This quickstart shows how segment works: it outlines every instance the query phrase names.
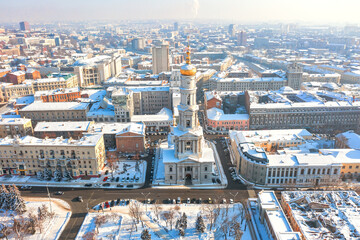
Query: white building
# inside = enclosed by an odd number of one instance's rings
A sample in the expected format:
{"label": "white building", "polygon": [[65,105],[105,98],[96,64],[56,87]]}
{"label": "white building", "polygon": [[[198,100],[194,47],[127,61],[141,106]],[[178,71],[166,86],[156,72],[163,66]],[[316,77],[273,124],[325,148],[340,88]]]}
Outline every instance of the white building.
{"label": "white building", "polygon": [[157,171],[164,171],[164,184],[207,184],[212,182],[213,165],[215,164],[214,152],[205,141],[203,135],[203,130],[198,121],[198,111],[199,107],[196,103],[196,83],[195,78],[196,72],[196,68],[190,64],[190,52],[188,51],[188,55],[186,63],[181,69],[182,78],[180,88],[181,101],[178,107],[179,115],[179,126],[174,126],[168,138],[168,142],[160,145],[160,157]]}
{"label": "white building", "polygon": [[158,74],[162,72],[165,72],[170,70],[170,66],[169,49],[169,45],[168,45],[164,43],[160,46],[155,46],[152,48],[152,52],[153,70],[153,74]]}

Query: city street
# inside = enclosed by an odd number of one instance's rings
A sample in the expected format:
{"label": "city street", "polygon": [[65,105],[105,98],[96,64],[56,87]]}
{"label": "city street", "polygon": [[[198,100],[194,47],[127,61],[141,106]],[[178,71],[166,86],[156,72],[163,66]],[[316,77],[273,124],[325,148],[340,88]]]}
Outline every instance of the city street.
{"label": "city street", "polygon": [[[130,190],[99,189],[91,188],[86,189],[60,188],[49,188],[50,196],[65,200],[70,204],[72,211],[72,215],[70,220],[62,234],[60,239],[74,239],[89,209],[102,202],[115,199],[137,199],[143,201],[144,199],[142,193],[146,194],[150,193],[147,198],[154,199],[164,203],[168,198],[173,199],[181,198],[184,199],[188,198],[193,199],[193,198],[207,200],[208,198],[217,199],[225,198],[243,202],[250,196],[245,186],[233,181],[228,168],[232,165],[229,156],[225,154],[224,149],[219,137],[211,135],[206,139],[218,142],[216,146],[228,181],[228,185],[227,189],[210,189],[199,190],[197,189],[155,189],[149,188],[149,183],[151,176],[151,163],[152,155],[150,155],[144,159],[148,162],[146,182],[143,188]],[[22,196],[41,197],[47,197],[47,189],[44,187],[35,187],[29,191],[22,191]],[[61,191],[65,193],[59,196],[53,195],[57,191]],[[84,202],[79,202],[75,199],[79,196],[82,196]]]}

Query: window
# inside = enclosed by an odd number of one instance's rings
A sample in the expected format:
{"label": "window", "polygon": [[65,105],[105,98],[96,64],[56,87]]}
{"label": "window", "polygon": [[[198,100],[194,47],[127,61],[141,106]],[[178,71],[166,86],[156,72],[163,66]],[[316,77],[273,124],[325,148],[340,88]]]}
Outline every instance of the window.
{"label": "window", "polygon": [[336,169],[335,168],[333,173],[336,174],[338,173],[338,170]]}
{"label": "window", "polygon": [[205,167],[205,171],[208,171],[208,167]]}
{"label": "window", "polygon": [[207,175],[204,175],[204,178],[207,179]]}
{"label": "window", "polygon": [[169,180],[172,180],[172,176],[168,177],[171,179]]}
{"label": "window", "polygon": [[304,175],[304,169],[301,169],[301,175]]}
{"label": "window", "polygon": [[173,168],[172,170],[172,167],[169,167],[169,172],[172,172]]}

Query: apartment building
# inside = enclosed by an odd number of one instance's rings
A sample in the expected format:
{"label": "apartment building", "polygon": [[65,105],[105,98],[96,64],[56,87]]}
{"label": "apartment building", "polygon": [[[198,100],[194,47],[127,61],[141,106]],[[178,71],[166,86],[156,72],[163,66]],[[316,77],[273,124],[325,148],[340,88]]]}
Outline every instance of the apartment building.
{"label": "apartment building", "polygon": [[95,122],[87,121],[69,121],[65,122],[38,122],[35,127],[34,130],[34,136],[40,138],[54,138],[58,137],[78,139],[82,137],[84,134],[88,133],[92,130],[94,123]]}
{"label": "apartment building", "polygon": [[0,118],[0,138],[4,138],[8,136],[13,136],[11,137],[20,136],[22,137],[28,135],[33,135],[33,129],[31,121],[31,119],[25,118]]}
{"label": "apartment building", "polygon": [[55,171],[61,171],[64,175],[68,173],[75,178],[82,176],[97,176],[104,167],[105,157],[105,153],[104,140],[102,134],[95,134],[93,135],[87,135],[78,140],[70,138],[69,139],[60,137],[52,139],[41,139],[30,136],[26,136],[21,138],[6,138],[0,139],[0,161],[1,173],[7,175],[35,175],[46,170],[53,175]]}
{"label": "apartment building", "polygon": [[56,122],[59,121],[83,121],[87,120],[86,115],[89,109],[89,103],[65,102],[35,102],[18,111],[21,117],[29,118],[35,123],[42,121]]}
{"label": "apartment building", "polygon": [[209,90],[211,91],[215,90],[216,91],[244,91],[248,90],[257,91],[278,90],[279,89],[287,84],[287,80],[282,78],[275,77],[257,78],[226,78],[214,77],[209,80]]}
{"label": "apartment building", "polygon": [[74,67],[74,72],[78,78],[78,86],[85,87],[95,85],[101,85],[103,82],[111,77],[115,77],[122,71],[121,60],[121,56],[117,55],[112,56],[101,55],[88,59],[84,59],[76,61],[73,65]]}

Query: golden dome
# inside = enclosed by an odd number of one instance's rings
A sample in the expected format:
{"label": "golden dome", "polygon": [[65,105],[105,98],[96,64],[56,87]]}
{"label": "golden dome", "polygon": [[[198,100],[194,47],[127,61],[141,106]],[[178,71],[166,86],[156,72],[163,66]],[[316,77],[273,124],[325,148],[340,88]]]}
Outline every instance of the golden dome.
{"label": "golden dome", "polygon": [[191,65],[190,56],[190,48],[188,44],[188,48],[186,53],[187,55],[186,60],[186,64],[181,67],[180,70],[181,74],[187,76],[192,76],[196,74],[196,70],[197,71],[195,66]]}

